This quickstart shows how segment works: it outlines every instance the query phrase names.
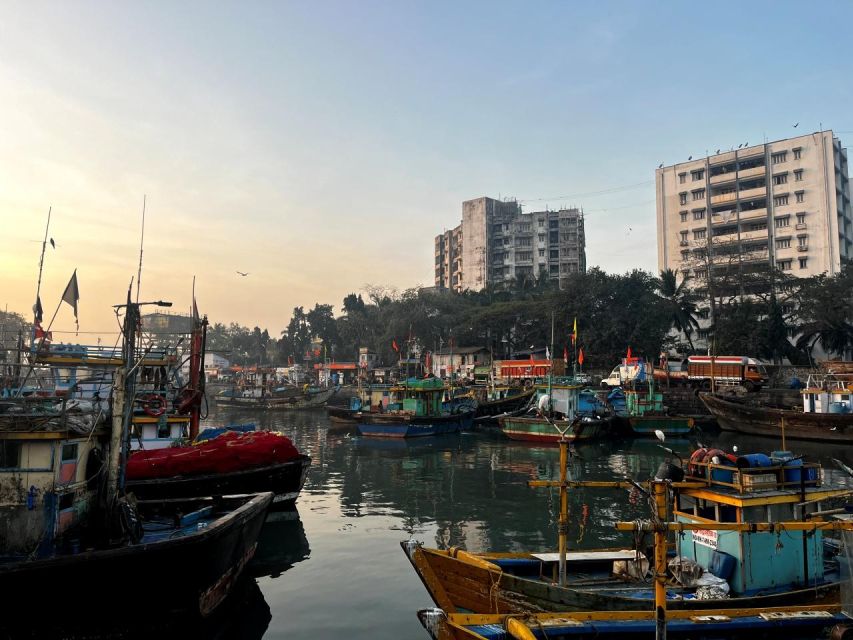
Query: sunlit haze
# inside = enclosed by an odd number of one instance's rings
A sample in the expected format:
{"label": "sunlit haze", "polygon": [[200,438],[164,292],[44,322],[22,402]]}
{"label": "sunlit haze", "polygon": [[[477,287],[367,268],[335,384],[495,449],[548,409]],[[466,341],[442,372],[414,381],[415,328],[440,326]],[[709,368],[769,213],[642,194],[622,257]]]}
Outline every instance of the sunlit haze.
{"label": "sunlit haze", "polygon": [[[368,283],[406,287],[433,284],[433,237],[461,220],[461,201],[481,196],[519,198],[527,211],[576,205],[585,210],[588,263],[612,271],[656,268],[654,168],[714,150],[831,127],[843,141],[853,136],[848,59],[840,49],[853,6],[838,2],[804,10],[802,3],[659,4],[637,3],[201,3],[17,3],[5,3],[0,29],[0,306],[30,316],[48,207],[53,207],[42,294],[47,323],[73,270],[78,268],[81,331],[115,331],[110,306],[121,300],[137,269],[143,195],[147,202],[141,299],[170,299],[179,313],[189,308],[194,274],[199,306],[214,321],[259,325],[278,335],[296,305],[335,304]],[[73,314],[65,305],[53,327],[73,330]]]}

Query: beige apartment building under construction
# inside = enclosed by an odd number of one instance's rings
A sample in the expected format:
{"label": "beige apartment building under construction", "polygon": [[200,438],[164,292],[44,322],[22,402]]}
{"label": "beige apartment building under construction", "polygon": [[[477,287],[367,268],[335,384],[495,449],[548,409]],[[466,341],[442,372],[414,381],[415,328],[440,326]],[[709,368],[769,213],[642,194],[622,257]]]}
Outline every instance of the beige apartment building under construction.
{"label": "beige apartment building under construction", "polygon": [[583,214],[578,208],[523,213],[517,201],[482,197],[462,202],[462,224],[435,237],[435,284],[459,292],[466,290],[479,291],[490,285],[506,284],[522,278],[547,278],[558,283],[572,273],[586,271],[585,239]]}
{"label": "beige apartment building under construction", "polygon": [[708,265],[738,262],[739,268],[752,265],[775,265],[781,270],[800,277],[837,272],[843,260],[853,258],[853,211],[851,207],[846,150],[829,130],[732,150],[656,169],[658,252],[658,268],[688,272],[700,283],[708,278]]}

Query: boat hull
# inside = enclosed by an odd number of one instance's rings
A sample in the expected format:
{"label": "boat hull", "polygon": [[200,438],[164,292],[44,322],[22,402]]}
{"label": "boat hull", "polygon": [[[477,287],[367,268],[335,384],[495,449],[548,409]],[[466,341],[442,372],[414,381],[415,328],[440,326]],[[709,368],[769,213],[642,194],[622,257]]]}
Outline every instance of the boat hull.
{"label": "boat hull", "polygon": [[[584,581],[582,589],[575,578],[575,586],[560,587],[549,580],[540,579],[538,570],[525,575],[517,575],[501,570],[493,562],[528,562],[532,557],[525,554],[499,554],[475,556],[473,561],[451,557],[451,552],[425,548],[406,540],[401,545],[436,605],[448,612],[467,611],[480,614],[491,613],[523,613],[539,611],[646,611],[652,608],[654,601],[652,589],[648,583],[638,583],[637,591],[645,590],[649,597],[632,597],[616,594],[606,588],[626,588],[623,581],[607,577]],[[808,589],[795,590],[759,596],[701,600],[695,599],[668,599],[668,608],[677,609],[760,608],[791,605],[796,606],[816,604],[827,605],[839,603],[840,590],[837,581]],[[578,569],[569,568],[569,575],[579,576]]]}
{"label": "boat hull", "polygon": [[[510,439],[520,441],[558,444],[562,437],[553,424],[542,418],[535,418],[503,416],[498,421],[502,432]],[[604,435],[610,422],[607,418],[596,420],[583,420],[575,424],[571,424],[567,421],[556,421],[554,422],[560,429],[569,428],[565,433],[566,439],[571,442],[593,440]]]}
{"label": "boat hull", "polygon": [[689,417],[645,415],[646,416],[628,417],[627,421],[632,434],[638,436],[646,436],[655,437],[655,432],[659,430],[665,435],[674,437],[687,435],[693,431],[694,425],[694,419]]}
{"label": "boat hull", "polygon": [[708,409],[716,419],[721,429],[754,435],[781,437],[784,422],[784,437],[794,439],[853,443],[853,414],[820,414],[770,408],[755,407],[739,402],[721,398],[709,393],[701,393],[700,398]]}
{"label": "boat hull", "polygon": [[309,456],[301,455],[296,459],[282,463],[244,470],[197,476],[165,478],[127,481],[127,492],[133,492],[140,500],[155,500],[254,493],[269,491],[274,494],[272,502],[273,508],[288,508],[294,505],[303,486],[311,460]]}
{"label": "boat hull", "polygon": [[[45,613],[43,599],[33,596],[49,588],[74,588],[74,592],[84,594],[90,603],[96,603],[98,616],[126,616],[128,603],[149,602],[155,587],[159,612],[208,617],[222,603],[255,553],[258,538],[273,496],[265,493],[252,496],[226,499],[229,503],[239,500],[243,504],[207,525],[180,536],[168,537],[112,548],[0,564],[0,590],[3,594],[3,610],[16,612],[15,619],[28,626],[33,621],[24,617],[27,612]],[[55,620],[58,614],[80,615],[81,601],[77,598],[51,597],[50,614]],[[140,503],[140,510],[155,506]],[[6,617],[3,624],[15,622]]]}
{"label": "boat hull", "polygon": [[325,407],[327,402],[335,393],[336,389],[329,389],[317,393],[303,394],[296,396],[267,396],[262,398],[233,396],[216,396],[216,402],[218,406],[226,408],[234,408],[264,410],[310,409]]}
{"label": "boat hull", "polygon": [[510,413],[522,408],[528,404],[534,393],[533,389],[508,397],[497,400],[480,402],[477,407],[475,418],[485,418],[494,417],[506,413]]}
{"label": "boat hull", "polygon": [[368,414],[362,416],[362,421],[358,425],[359,434],[366,437],[397,438],[408,438],[434,436],[457,433],[463,429],[470,428],[473,420],[473,411],[453,415],[434,417],[397,416],[389,414]]}

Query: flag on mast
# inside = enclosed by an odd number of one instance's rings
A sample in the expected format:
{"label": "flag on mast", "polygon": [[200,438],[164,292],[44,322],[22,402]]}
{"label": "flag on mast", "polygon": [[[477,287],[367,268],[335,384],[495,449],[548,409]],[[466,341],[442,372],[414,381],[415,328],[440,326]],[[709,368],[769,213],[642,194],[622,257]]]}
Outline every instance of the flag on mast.
{"label": "flag on mast", "polygon": [[79,296],[79,289],[75,270],[62,296],[62,301],[66,302],[73,308],[76,326],[79,332],[78,306]]}
{"label": "flag on mast", "polygon": [[34,313],[35,321],[39,325],[43,320],[43,311],[40,296],[37,296],[37,299],[33,309]]}
{"label": "flag on mast", "polygon": [[563,359],[565,364],[567,365],[568,363],[569,358],[568,351],[568,347],[564,345],[564,350]]}
{"label": "flag on mast", "polygon": [[396,341],[396,339],[392,339],[392,348],[395,352],[399,353],[400,351],[400,349]]}
{"label": "flag on mast", "polygon": [[572,337],[572,344],[576,346],[577,336],[577,319],[575,316],[574,320],[573,329],[571,339]]}
{"label": "flag on mast", "polygon": [[584,361],[584,355],[582,346],[579,350],[578,357],[578,362],[581,366],[582,365]]}

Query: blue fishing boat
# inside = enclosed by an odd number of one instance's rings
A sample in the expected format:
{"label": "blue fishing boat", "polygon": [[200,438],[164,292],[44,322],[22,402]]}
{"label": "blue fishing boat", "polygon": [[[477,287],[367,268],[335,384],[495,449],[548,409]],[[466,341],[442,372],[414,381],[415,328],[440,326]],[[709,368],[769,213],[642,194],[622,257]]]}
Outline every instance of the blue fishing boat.
{"label": "blue fishing boat", "polygon": [[368,437],[400,438],[423,437],[455,433],[472,426],[475,411],[470,408],[461,407],[456,410],[445,409],[443,405],[444,384],[439,378],[428,378],[423,380],[411,379],[393,390],[399,400],[384,406],[381,412],[362,413],[359,418],[358,430],[360,435]]}

